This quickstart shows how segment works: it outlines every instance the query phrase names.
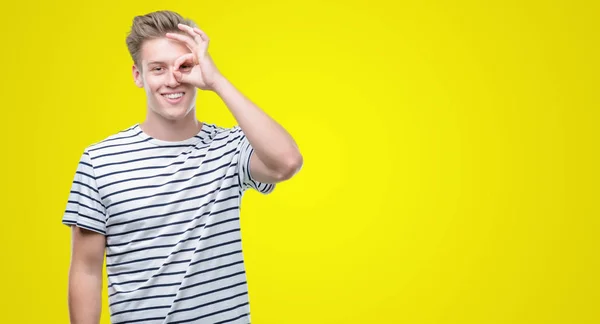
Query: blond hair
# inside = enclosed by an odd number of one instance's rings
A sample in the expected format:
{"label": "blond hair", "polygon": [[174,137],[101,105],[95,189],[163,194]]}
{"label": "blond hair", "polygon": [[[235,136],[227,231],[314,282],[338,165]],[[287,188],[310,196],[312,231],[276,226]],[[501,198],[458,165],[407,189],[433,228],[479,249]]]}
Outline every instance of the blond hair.
{"label": "blond hair", "polygon": [[191,20],[183,17],[179,14],[175,12],[166,10],[152,12],[144,15],[134,17],[130,33],[127,35],[126,42],[129,52],[136,66],[141,70],[141,66],[138,65],[142,46],[145,41],[161,37],[165,37],[166,33],[183,33],[178,27],[179,23],[194,27],[198,26]]}

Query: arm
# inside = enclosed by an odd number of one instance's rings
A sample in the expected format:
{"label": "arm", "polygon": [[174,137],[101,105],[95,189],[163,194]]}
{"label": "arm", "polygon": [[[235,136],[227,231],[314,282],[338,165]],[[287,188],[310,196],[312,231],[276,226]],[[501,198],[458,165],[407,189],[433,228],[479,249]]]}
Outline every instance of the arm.
{"label": "arm", "polygon": [[68,299],[70,318],[71,324],[98,324],[101,316],[102,269],[104,257],[105,241],[104,235],[83,229],[76,226],[72,226],[72,254],[69,275]]}
{"label": "arm", "polygon": [[[294,141],[288,132],[236,89],[218,70],[207,51],[209,40],[208,36],[200,29],[180,24],[178,28],[187,33],[187,36],[176,33],[167,33],[166,37],[184,42],[192,52],[182,56],[175,61],[175,78],[180,82],[193,84],[200,89],[213,91],[221,98],[232,113],[248,140],[254,151],[250,161],[250,174],[255,180],[265,183],[275,183],[289,179],[300,169],[303,163],[303,159]],[[194,67],[190,70],[179,70],[184,62]]]}
{"label": "arm", "polygon": [[250,163],[250,172],[253,178],[263,183],[276,183],[289,179],[299,171],[303,163],[303,158],[295,142],[289,133],[280,125],[246,97],[225,78],[221,77],[215,85],[215,91],[230,110],[254,150]]}

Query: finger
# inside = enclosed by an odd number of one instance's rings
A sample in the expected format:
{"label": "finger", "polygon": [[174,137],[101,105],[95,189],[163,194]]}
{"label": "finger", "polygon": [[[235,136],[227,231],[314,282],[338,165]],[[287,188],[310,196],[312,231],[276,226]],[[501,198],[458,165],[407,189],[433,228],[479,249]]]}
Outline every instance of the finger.
{"label": "finger", "polygon": [[184,76],[180,71],[174,71],[174,73],[173,73],[177,82],[181,83],[185,83]]}
{"label": "finger", "polygon": [[194,40],[198,45],[204,41],[201,36],[194,32],[194,29],[184,24],[178,24],[179,29],[188,33]]}
{"label": "finger", "polygon": [[189,84],[190,82],[189,78],[190,76],[188,74],[182,73],[178,71],[174,71],[174,76],[178,83],[185,84]]}
{"label": "finger", "polygon": [[209,42],[209,37],[206,35],[207,34],[198,28],[196,27],[192,29],[194,30],[194,32],[201,36],[201,37],[204,41]]}
{"label": "finger", "polygon": [[180,34],[176,33],[167,33],[166,36],[168,38],[174,39],[182,42],[186,44],[190,50],[194,51],[193,50],[197,45],[191,38],[185,35]]}
{"label": "finger", "polygon": [[174,63],[175,70],[180,71],[181,66],[187,63],[188,64],[192,66],[197,65],[198,63],[196,59],[196,56],[192,53],[188,53],[176,59]]}

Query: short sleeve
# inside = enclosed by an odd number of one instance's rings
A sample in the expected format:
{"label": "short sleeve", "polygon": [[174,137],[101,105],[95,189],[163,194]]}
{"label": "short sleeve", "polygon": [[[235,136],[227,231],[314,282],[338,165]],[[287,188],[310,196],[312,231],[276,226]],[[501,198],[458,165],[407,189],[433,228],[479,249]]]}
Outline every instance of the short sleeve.
{"label": "short sleeve", "polygon": [[274,190],[276,185],[268,183],[264,183],[257,181],[251,177],[250,170],[251,157],[254,152],[254,150],[242,130],[241,130],[238,125],[235,129],[240,137],[237,148],[239,152],[239,174],[240,182],[244,191],[250,188],[254,189],[263,194],[269,194]]}
{"label": "short sleeve", "polygon": [[71,187],[65,212],[63,216],[62,223],[69,226],[73,225],[105,235],[106,231],[106,211],[101,200],[90,155],[86,150],[82,155],[78,164]]}

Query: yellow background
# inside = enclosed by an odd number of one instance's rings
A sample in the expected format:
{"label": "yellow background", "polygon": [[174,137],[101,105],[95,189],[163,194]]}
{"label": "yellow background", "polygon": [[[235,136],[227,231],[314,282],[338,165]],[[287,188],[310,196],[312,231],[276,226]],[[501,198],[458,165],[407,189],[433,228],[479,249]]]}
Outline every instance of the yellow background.
{"label": "yellow background", "polygon": [[[242,231],[248,274],[253,324],[296,323],[600,323],[599,192],[599,6],[594,1],[499,1],[483,4],[479,1],[226,1],[22,1],[2,4],[1,101],[2,194],[0,323],[68,323],[67,276],[70,254],[70,230],[60,223],[77,162],[84,147],[145,118],[145,93],[134,86],[130,71],[131,63],[124,41],[134,15],[170,8],[196,20],[211,38],[210,50],[219,68],[229,79],[294,135],[306,159],[302,172],[267,197],[250,191],[245,198]],[[231,127],[235,122],[216,94],[200,93],[198,119]],[[106,301],[101,323],[109,323]]]}

